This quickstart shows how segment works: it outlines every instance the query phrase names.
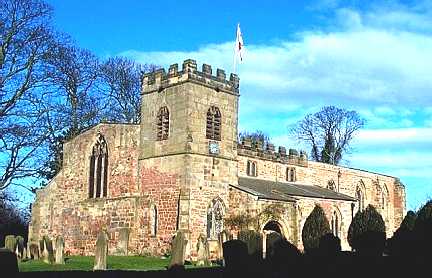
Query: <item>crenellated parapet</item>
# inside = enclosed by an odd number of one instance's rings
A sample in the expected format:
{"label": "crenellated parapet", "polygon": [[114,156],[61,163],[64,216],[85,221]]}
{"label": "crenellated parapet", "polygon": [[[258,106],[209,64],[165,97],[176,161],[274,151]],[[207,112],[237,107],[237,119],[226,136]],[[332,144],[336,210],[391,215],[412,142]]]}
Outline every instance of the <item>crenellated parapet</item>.
{"label": "crenellated parapet", "polygon": [[235,74],[231,73],[229,78],[227,81],[225,71],[221,69],[216,69],[216,75],[213,75],[212,68],[209,64],[203,64],[201,72],[197,68],[196,60],[189,59],[184,61],[180,71],[177,64],[173,64],[169,68],[167,73],[163,68],[150,73],[143,74],[142,79],[142,94],[146,94],[158,91],[160,92],[166,88],[185,82],[194,82],[211,88],[215,90],[237,95],[239,94],[239,77]]}
{"label": "crenellated parapet", "polygon": [[286,148],[282,146],[279,146],[277,152],[274,144],[269,143],[264,147],[261,141],[254,142],[249,138],[244,138],[240,144],[239,142],[237,149],[238,155],[242,155],[251,157],[255,157],[259,159],[271,160],[276,162],[295,165],[306,167],[308,166],[308,160],[306,152],[302,150],[299,151],[295,149],[288,149],[288,153]]}

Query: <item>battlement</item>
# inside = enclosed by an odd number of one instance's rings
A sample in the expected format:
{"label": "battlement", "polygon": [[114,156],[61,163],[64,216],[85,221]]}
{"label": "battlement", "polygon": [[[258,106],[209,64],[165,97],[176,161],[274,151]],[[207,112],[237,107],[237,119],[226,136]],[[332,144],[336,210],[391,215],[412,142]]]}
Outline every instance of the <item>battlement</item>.
{"label": "battlement", "polygon": [[308,166],[308,160],[306,152],[302,150],[299,151],[295,149],[288,149],[288,154],[286,148],[282,146],[278,146],[278,151],[276,151],[274,144],[269,143],[265,148],[260,141],[255,143],[249,138],[244,138],[241,143],[238,143],[237,152],[238,150],[238,155],[242,155],[252,157],[259,159],[271,160],[276,162],[301,166],[306,167]]}
{"label": "battlement", "polygon": [[172,64],[169,68],[167,73],[163,68],[150,73],[143,74],[142,79],[142,94],[148,94],[157,91],[159,92],[166,88],[186,82],[193,82],[215,89],[215,90],[237,95],[239,94],[239,79],[237,75],[232,73],[227,81],[225,71],[221,69],[216,69],[216,75],[212,75],[212,67],[207,64],[202,64],[202,70],[198,72],[196,61],[191,59],[183,61],[182,69],[180,72],[178,68],[178,64]]}

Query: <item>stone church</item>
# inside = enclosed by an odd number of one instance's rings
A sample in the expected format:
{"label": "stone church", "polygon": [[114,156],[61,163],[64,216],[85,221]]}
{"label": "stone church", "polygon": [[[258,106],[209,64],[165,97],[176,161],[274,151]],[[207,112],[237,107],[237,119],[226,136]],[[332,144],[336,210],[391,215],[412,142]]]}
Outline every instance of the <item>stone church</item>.
{"label": "stone church", "polygon": [[[280,146],[255,144],[248,139],[238,142],[239,77],[232,73],[227,80],[224,70],[218,69],[214,75],[211,66],[204,64],[199,72],[195,60],[185,60],[180,71],[177,64],[170,66],[168,72],[163,69],[142,76],[141,124],[100,123],[64,144],[64,160],[62,169],[45,188],[38,190],[33,206],[29,234],[29,240],[39,240],[44,234],[52,238],[61,234],[65,240],[65,251],[71,254],[90,255],[94,253],[97,233],[103,229],[109,235],[109,254],[116,254],[120,230],[129,230],[129,254],[169,254],[172,237],[179,230],[184,231],[188,240],[186,250],[188,257],[193,259],[197,254],[197,238],[204,236],[209,240],[210,252],[215,254],[219,234],[229,234],[236,238],[239,228],[232,224],[236,218],[259,219],[248,226],[265,235],[271,232],[277,232],[302,249],[301,231],[305,220],[317,203],[324,209],[333,233],[341,238],[342,249],[348,250],[347,234],[353,215],[372,203],[385,219],[387,236],[391,236],[400,224],[405,213],[405,190],[398,178],[373,172],[309,161],[306,153]],[[261,214],[273,207],[278,207],[278,214]]]}

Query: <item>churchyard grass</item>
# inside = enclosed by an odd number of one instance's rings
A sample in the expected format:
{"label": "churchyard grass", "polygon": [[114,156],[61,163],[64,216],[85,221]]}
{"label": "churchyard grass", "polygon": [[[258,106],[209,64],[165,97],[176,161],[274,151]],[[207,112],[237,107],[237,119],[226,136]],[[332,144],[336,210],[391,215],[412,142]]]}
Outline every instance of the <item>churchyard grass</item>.
{"label": "churchyard grass", "polygon": [[[165,270],[169,263],[169,259],[164,259],[156,257],[128,256],[108,256],[107,261],[107,266],[108,270]],[[90,271],[93,269],[94,261],[94,256],[70,256],[66,257],[65,264],[61,265],[52,265],[45,263],[41,260],[31,260],[19,263],[19,268],[21,272],[38,271],[58,271],[79,270]],[[186,268],[192,268],[197,266],[190,264],[192,265],[186,265]]]}

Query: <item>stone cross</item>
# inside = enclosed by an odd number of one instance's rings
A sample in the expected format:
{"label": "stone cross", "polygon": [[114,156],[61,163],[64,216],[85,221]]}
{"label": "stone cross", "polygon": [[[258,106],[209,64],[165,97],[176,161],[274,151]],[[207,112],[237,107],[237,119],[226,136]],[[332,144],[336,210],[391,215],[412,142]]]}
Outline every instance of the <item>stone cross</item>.
{"label": "stone cross", "polygon": [[29,259],[39,260],[39,245],[35,242],[30,242],[29,247]]}
{"label": "stone cross", "polygon": [[5,238],[5,248],[11,251],[11,252],[15,252],[16,250],[17,241],[15,236],[13,235],[7,235]]}
{"label": "stone cross", "polygon": [[54,263],[54,258],[52,242],[49,238],[48,236],[43,236],[43,240],[42,238],[43,243],[42,258],[45,263],[52,264]]}
{"label": "stone cross", "polygon": [[183,232],[182,231],[178,231],[175,236],[172,242],[171,260],[169,264],[168,269],[170,269],[184,266],[185,257],[185,253],[187,241]]}
{"label": "stone cross", "polygon": [[57,236],[55,243],[55,263],[58,264],[64,264],[64,247],[65,245],[63,237],[59,235],[60,236]]}
{"label": "stone cross", "polygon": [[129,235],[130,231],[129,228],[121,228],[119,232],[119,237],[117,251],[118,255],[126,256],[128,255],[128,251]]}
{"label": "stone cross", "polygon": [[207,238],[202,234],[200,234],[200,235],[197,242],[197,265],[202,266],[200,265],[204,265],[206,266],[210,265],[209,258],[209,248]]}
{"label": "stone cross", "polygon": [[108,236],[105,231],[100,231],[97,237],[95,255],[95,260],[93,270],[105,270],[107,269],[107,265],[108,245]]}

